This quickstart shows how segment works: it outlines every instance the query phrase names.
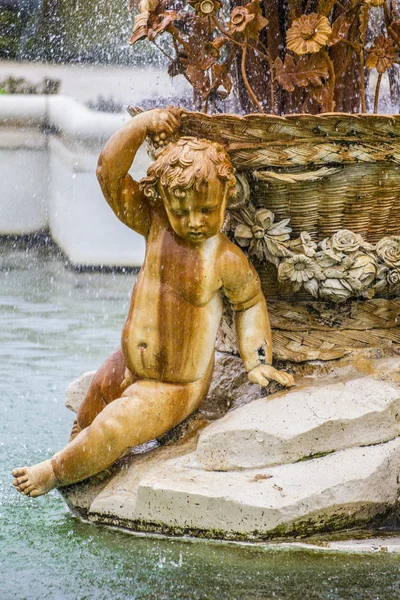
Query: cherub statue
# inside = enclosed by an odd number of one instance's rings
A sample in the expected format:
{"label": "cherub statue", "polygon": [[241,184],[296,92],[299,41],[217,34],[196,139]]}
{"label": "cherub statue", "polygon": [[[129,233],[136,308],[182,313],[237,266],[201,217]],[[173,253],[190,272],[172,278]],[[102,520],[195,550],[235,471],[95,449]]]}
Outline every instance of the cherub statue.
{"label": "cherub statue", "polygon": [[14,469],[13,485],[23,494],[34,497],[47,493],[53,488],[78,482],[106,469],[128,449],[165,434],[193,413],[207,394],[213,371],[215,341],[222,314],[224,296],[233,307],[240,353],[250,381],[266,387],[272,379],[285,386],[293,385],[293,376],[272,367],[271,335],[266,304],[257,273],[241,250],[221,232],[227,201],[235,192],[234,170],[226,152],[220,144],[188,137],[167,145],[149,169],[146,177],[138,184],[128,173],[137,151],[148,135],[171,136],[180,128],[180,111],[155,109],[137,115],[108,141],[99,157],[98,176],[105,198],[119,219],[129,227],[146,237],[147,245],[145,260],[134,287],[129,312],[122,333],[121,349],[114,353],[98,371],[79,410],[68,445],[50,459],[33,466]]}

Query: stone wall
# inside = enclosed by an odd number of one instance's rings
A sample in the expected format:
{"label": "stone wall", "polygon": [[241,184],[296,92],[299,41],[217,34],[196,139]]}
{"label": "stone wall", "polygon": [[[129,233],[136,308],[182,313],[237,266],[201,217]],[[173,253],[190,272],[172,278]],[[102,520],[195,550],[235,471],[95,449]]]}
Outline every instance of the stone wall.
{"label": "stone wall", "polygon": [[[62,96],[44,96],[10,95],[1,98],[0,109],[0,236],[33,234],[47,229],[73,265],[98,266],[141,266],[144,254],[144,242],[142,237],[130,230],[116,219],[103,197],[95,175],[97,160],[102,146],[109,137],[130,118],[127,114],[108,114],[91,111],[70,98]],[[143,176],[149,163],[145,150],[141,149],[137,157],[132,174],[137,179]]]}

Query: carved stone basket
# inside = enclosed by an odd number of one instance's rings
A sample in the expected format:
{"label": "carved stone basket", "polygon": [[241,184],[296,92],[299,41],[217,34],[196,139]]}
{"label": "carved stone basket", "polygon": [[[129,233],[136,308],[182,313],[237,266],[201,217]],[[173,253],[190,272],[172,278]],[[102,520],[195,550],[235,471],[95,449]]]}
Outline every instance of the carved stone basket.
{"label": "carved stone basket", "polygon": [[[400,116],[335,114],[274,116],[270,115],[210,115],[186,112],[182,119],[182,134],[201,137],[220,142],[226,147],[238,176],[238,196],[228,210],[227,234],[245,250],[259,273],[271,316],[275,357],[298,362],[315,359],[329,360],[359,349],[384,348],[395,350],[399,347],[400,283]],[[223,322],[217,346],[220,350],[237,353],[235,335],[228,313]]]}

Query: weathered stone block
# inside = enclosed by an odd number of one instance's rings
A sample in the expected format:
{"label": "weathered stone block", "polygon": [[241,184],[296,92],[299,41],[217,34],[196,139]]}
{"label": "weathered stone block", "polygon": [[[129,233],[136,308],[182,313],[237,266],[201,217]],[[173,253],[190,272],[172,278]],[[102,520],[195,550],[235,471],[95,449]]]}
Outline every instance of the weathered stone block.
{"label": "weathered stone block", "polygon": [[395,504],[397,500],[400,450],[400,438],[387,443],[365,448],[354,448],[336,452],[321,458],[268,468],[231,472],[201,471],[191,459],[192,455],[180,456],[185,448],[162,448],[149,454],[135,457],[129,467],[120,471],[92,502],[87,516],[92,520],[126,526],[133,529],[195,534],[229,538],[258,538],[292,534],[304,534],[362,524]]}
{"label": "weathered stone block", "polygon": [[400,434],[400,391],[387,382],[369,377],[365,377],[328,384],[321,381],[298,389],[294,389],[256,400],[247,405],[229,413],[223,418],[209,426],[200,436],[196,457],[201,466],[209,470],[230,470],[260,467],[294,462],[309,456],[357,446],[363,446],[388,441]]}
{"label": "weathered stone block", "polygon": [[73,412],[77,413],[80,405],[86,395],[96,371],[90,371],[84,373],[79,377],[75,380],[69,384],[66,391],[65,406]]}

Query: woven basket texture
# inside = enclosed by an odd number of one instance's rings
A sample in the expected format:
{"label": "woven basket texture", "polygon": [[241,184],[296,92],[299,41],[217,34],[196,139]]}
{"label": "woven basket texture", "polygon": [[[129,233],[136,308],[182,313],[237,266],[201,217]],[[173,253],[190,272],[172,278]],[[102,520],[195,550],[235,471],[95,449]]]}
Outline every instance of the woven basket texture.
{"label": "woven basket texture", "polygon": [[400,115],[355,115],[341,114],[272,116],[268,115],[250,115],[243,117],[232,115],[205,115],[201,113],[184,113],[182,133],[210,139],[224,144],[236,169],[247,173],[251,187],[251,199],[257,207],[267,207],[275,213],[277,220],[290,217],[294,236],[306,230],[316,242],[331,235],[341,229],[349,229],[362,235],[367,241],[374,243],[384,236],[400,233]]}
{"label": "woven basket texture", "polygon": [[[387,235],[400,235],[400,115],[357,115],[341,114],[272,116],[268,115],[250,115],[242,117],[231,115],[206,115],[199,113],[185,113],[181,134],[201,137],[222,143],[226,148],[237,171],[246,175],[250,186],[250,200],[257,207],[266,207],[275,214],[275,222],[289,218],[293,238],[306,231],[316,243],[342,229],[348,229],[363,236],[366,241],[374,244]],[[400,352],[400,299],[378,298],[369,301],[351,300],[340,306],[314,300],[310,295],[296,293],[278,283],[276,269],[271,263],[255,263],[268,304],[273,332],[274,357],[292,361],[332,360],[350,353],[372,349]],[[236,336],[229,310],[223,317],[216,348],[226,352],[237,352]]]}

